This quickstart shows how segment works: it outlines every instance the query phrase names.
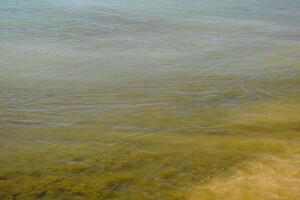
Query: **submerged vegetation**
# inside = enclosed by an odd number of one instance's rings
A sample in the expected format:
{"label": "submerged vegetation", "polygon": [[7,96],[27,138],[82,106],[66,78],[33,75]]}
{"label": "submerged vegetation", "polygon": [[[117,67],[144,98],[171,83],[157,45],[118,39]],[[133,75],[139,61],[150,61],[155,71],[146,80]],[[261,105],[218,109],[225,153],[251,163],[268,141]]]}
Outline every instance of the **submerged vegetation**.
{"label": "submerged vegetation", "polygon": [[[66,128],[44,129],[34,128],[7,130],[2,130],[1,148],[0,195],[0,199],[153,199],[221,199],[250,199],[254,197],[261,199],[272,199],[273,195],[292,200],[296,198],[299,190],[299,167],[300,139],[299,135],[300,125],[299,101],[288,102],[270,102],[266,104],[230,109],[227,113],[231,121],[206,132],[203,128],[190,126],[183,131],[178,131],[163,129],[141,134],[125,128],[121,131],[122,127],[128,127],[138,122],[133,114],[132,122],[130,115],[120,120],[122,125],[112,129],[102,127],[101,123],[82,128]],[[146,117],[162,117],[166,113],[150,111],[144,111]],[[161,125],[176,126],[171,118],[166,118]],[[153,119],[151,126],[161,126]]]}
{"label": "submerged vegetation", "polygon": [[24,104],[16,104],[15,113],[9,112],[11,102],[3,100],[6,104],[1,104],[4,111],[0,119],[3,125],[0,129],[1,138],[0,143],[0,199],[118,199],[122,200],[163,199],[173,200],[180,199],[202,200],[229,199],[250,199],[256,196],[261,199],[272,199],[274,195],[285,199],[296,200],[299,189],[299,170],[298,166],[300,149],[300,103],[297,77],[297,73],[287,74],[285,78],[265,80],[258,75],[255,80],[246,77],[241,81],[241,75],[203,77],[192,75],[188,81],[173,80],[166,76],[163,84],[159,82],[145,80],[139,84],[129,83],[124,87],[114,85],[96,88],[90,88],[83,91],[51,90],[47,91],[35,90],[34,94],[37,101],[32,101],[32,97],[27,95],[28,91],[18,90]]}

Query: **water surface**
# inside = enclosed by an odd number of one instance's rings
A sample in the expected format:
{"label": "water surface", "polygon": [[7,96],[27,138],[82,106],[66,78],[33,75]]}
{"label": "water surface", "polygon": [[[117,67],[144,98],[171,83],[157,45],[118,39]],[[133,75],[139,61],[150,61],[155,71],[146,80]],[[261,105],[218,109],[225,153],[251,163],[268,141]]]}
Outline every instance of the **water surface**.
{"label": "water surface", "polygon": [[[299,183],[299,167],[300,95],[300,3],[296,0],[198,0],[156,0],[152,1],[132,0],[114,0],[110,1],[94,0],[0,0],[0,160],[0,199],[224,199],[272,199],[275,195],[288,199],[299,199],[298,187],[291,189]],[[234,181],[236,177],[242,176],[239,180],[247,180],[255,174],[254,182],[266,182],[276,188],[264,188],[265,192],[256,184]],[[223,193],[226,182],[232,183],[227,190],[240,189],[240,194]],[[275,173],[265,176],[264,171],[271,171]],[[285,168],[294,169],[293,173],[284,171]]]}

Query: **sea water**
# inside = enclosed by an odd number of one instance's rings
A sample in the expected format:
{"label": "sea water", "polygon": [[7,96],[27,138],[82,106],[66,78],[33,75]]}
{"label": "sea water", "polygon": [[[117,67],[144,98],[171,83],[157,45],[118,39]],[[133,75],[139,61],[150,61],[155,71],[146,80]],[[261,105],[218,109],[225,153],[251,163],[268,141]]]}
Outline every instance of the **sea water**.
{"label": "sea water", "polygon": [[135,0],[25,0],[0,0],[0,199],[215,199],[271,199],[275,196],[288,199],[299,199],[300,105],[300,2],[296,0],[156,0],[149,1]]}

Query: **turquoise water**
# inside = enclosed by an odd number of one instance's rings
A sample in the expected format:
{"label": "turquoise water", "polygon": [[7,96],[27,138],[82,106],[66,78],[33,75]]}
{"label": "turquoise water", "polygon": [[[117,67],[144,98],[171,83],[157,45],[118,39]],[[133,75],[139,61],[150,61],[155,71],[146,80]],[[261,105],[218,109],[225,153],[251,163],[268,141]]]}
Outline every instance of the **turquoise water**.
{"label": "turquoise water", "polygon": [[[195,187],[211,181],[221,174],[230,174],[231,169],[251,160],[258,160],[267,155],[277,156],[281,159],[288,159],[299,154],[300,94],[300,6],[299,0],[155,0],[151,1],[133,0],[113,0],[109,1],[95,0],[0,0],[0,140],[1,160],[7,161],[0,164],[0,198],[7,199],[77,199],[198,199],[191,196]],[[277,192],[287,199],[298,199],[288,188],[283,192]],[[239,196],[235,199],[247,199]],[[265,200],[269,196],[261,196]]]}

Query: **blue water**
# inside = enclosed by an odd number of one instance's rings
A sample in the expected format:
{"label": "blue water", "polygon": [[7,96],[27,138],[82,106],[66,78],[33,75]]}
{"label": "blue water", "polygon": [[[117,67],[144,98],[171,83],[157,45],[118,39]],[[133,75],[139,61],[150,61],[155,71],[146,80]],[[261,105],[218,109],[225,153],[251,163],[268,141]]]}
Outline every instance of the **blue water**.
{"label": "blue water", "polygon": [[[83,75],[88,80],[94,80],[98,77],[110,79],[109,74],[114,72],[114,68],[122,69],[128,68],[136,72],[158,73],[162,71],[189,68],[192,64],[196,68],[213,68],[224,63],[239,62],[244,62],[244,65],[251,65],[250,60],[242,61],[255,54],[277,54],[270,49],[285,46],[291,47],[299,44],[299,12],[300,8],[299,1],[295,0],[282,1],[278,0],[250,1],[229,0],[197,1],[192,0],[186,1],[173,0],[169,1],[94,1],[88,0],[46,1],[10,1],[2,0],[0,9],[1,75],[16,77],[27,75],[34,78],[65,79],[82,79]],[[299,53],[285,51],[291,58]],[[212,59],[207,55],[217,53]],[[98,74],[103,72],[107,73],[105,77]]]}
{"label": "blue water", "polygon": [[[184,1],[177,0],[167,1],[123,1],[69,0],[65,1],[41,0],[15,1],[1,0],[0,15],[0,75],[2,108],[6,110],[8,105],[14,107],[21,107],[32,102],[35,96],[42,96],[40,100],[49,101],[42,95],[57,93],[64,100],[63,94],[97,93],[97,88],[112,86],[124,91],[123,87],[129,88],[135,86],[145,87],[145,94],[148,86],[154,90],[152,84],[162,88],[166,85],[176,84],[172,92],[185,92],[178,86],[194,82],[205,82],[208,86],[202,93],[211,95],[224,91],[218,77],[224,76],[235,81],[225,81],[228,89],[238,85],[252,93],[245,102],[255,99],[257,91],[252,80],[259,81],[270,80],[269,84],[278,79],[295,79],[299,74],[299,63],[300,5],[298,0],[281,1],[277,0],[251,1],[230,0],[196,1],[192,0]],[[297,92],[298,88],[280,84],[275,87],[265,88],[276,96]],[[4,113],[9,115],[14,111],[10,110]],[[221,100],[220,105],[228,100]]]}

